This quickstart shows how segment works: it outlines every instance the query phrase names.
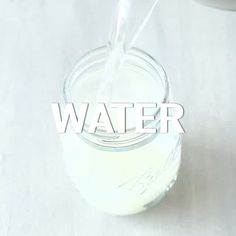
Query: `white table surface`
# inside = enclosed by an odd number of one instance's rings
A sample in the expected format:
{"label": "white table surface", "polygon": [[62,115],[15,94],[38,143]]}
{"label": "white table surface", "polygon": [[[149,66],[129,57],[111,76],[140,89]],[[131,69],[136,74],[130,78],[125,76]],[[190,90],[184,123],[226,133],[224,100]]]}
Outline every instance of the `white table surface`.
{"label": "white table surface", "polygon": [[192,235],[217,236],[231,236],[236,235],[236,112],[236,12],[224,11],[202,6],[190,0],[162,0],[136,46],[146,50],[159,60],[166,70],[172,83],[176,101],[185,107],[184,125],[186,132],[184,136],[182,162],[178,181],[172,190],[158,206],[144,213],[135,216],[119,217],[103,214],[86,204],[68,178],[62,159],[61,148],[51,112],[50,103],[58,101],[64,77],[72,68],[77,59],[85,52],[104,43],[108,32],[111,11],[115,1],[107,0],[1,0],[0,5],[0,176],[0,236],[7,236],[145,236],[188,236]]}

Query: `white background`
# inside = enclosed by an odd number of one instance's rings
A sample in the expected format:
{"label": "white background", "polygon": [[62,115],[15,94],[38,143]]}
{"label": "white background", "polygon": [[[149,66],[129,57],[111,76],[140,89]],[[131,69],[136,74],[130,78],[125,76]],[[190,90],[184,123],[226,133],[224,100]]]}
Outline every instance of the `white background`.
{"label": "white background", "polygon": [[7,236],[121,236],[180,236],[199,235],[210,236],[215,235],[231,236],[236,234],[236,123],[235,119],[236,113],[236,12],[224,11],[202,6],[190,0],[161,0],[151,20],[138,40],[137,46],[147,51],[163,65],[172,83],[176,102],[181,103],[185,108],[184,126],[186,130],[184,137],[182,163],[178,180],[174,188],[158,206],[142,214],[125,217],[110,216],[97,211],[85,203],[67,176],[62,159],[61,148],[49,104],[58,101],[64,79],[80,56],[87,51],[105,43],[115,0],[0,0],[0,236]]}

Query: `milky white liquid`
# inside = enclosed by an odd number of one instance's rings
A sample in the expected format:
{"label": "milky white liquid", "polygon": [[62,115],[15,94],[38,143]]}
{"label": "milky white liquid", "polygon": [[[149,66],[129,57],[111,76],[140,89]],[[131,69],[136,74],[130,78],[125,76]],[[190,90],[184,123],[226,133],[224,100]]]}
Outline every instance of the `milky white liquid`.
{"label": "milky white liquid", "polygon": [[174,150],[176,143],[173,136],[172,138],[166,138],[166,146],[161,147],[157,139],[142,147],[130,151],[118,152],[109,152],[96,149],[77,137],[73,134],[63,134],[62,139],[65,160],[68,172],[73,182],[80,192],[81,195],[91,204],[103,211],[114,214],[121,215],[134,214],[142,211],[146,209],[154,203],[158,202],[175,180],[180,162],[180,147],[178,147],[175,154],[168,151],[172,146]]}
{"label": "milky white liquid", "polygon": [[[72,181],[78,189],[81,195],[91,204],[103,211],[114,214],[121,215],[135,214],[149,208],[160,200],[175,181],[180,163],[180,136],[171,128],[169,134],[159,134],[145,145],[138,142],[135,148],[119,151],[96,147],[87,142],[69,128],[67,132],[61,136],[66,166]],[[152,102],[157,103],[162,100],[164,93],[161,83],[152,79],[152,75],[144,71],[138,67],[124,65],[120,70],[114,83],[112,102]],[[89,102],[90,106],[86,123],[91,119],[94,109],[94,97],[96,97],[98,85],[103,73],[99,65],[87,70],[80,76],[80,80],[74,83],[71,92],[71,100],[77,109],[80,102]],[[128,122],[127,121],[128,128],[133,127],[134,115],[131,110],[127,112]],[[111,120],[115,122],[116,112],[109,110],[111,116]]]}

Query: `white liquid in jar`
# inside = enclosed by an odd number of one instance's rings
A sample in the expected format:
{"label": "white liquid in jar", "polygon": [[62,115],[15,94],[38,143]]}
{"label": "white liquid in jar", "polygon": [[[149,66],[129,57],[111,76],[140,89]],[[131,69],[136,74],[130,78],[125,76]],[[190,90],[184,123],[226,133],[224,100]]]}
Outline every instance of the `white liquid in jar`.
{"label": "white liquid in jar", "polygon": [[[74,184],[79,190],[81,195],[91,204],[103,211],[118,215],[125,215],[138,213],[144,210],[154,202],[161,199],[170,186],[175,180],[180,162],[180,146],[175,151],[176,141],[174,138],[166,138],[166,147],[160,147],[157,139],[144,146],[129,151],[119,152],[102,151],[91,146],[80,139],[74,134],[63,134],[62,138],[65,160],[68,172]],[[167,151],[172,147],[175,154]]]}
{"label": "white liquid in jar", "polygon": [[[123,215],[134,214],[142,211],[160,200],[165,194],[176,178],[180,162],[180,136],[171,128],[169,134],[157,134],[155,138],[144,145],[138,144],[136,147],[129,150],[117,151],[106,150],[106,148],[101,149],[86,142],[78,135],[68,130],[66,134],[61,135],[64,153],[64,158],[69,175],[82,196],[91,204],[103,211],[118,215]],[[153,80],[153,74],[131,65],[126,64],[120,69],[119,74],[114,82],[115,91],[113,90],[112,102],[161,102],[164,95],[163,87],[161,83]],[[78,105],[81,102],[89,102],[90,106],[89,111],[93,110],[94,97],[97,93],[98,84],[103,74],[100,65],[94,66],[80,74],[80,79],[74,83],[71,89],[71,102]],[[132,111],[126,115],[129,116],[128,127],[132,127],[133,123]],[[93,113],[88,112],[88,123]],[[115,114],[111,113],[112,120],[115,120]]]}

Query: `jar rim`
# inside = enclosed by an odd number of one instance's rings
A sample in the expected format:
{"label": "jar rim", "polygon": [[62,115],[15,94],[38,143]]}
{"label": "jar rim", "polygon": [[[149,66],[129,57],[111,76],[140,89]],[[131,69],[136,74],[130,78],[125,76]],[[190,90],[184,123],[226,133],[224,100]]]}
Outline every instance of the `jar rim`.
{"label": "jar rim", "polygon": [[[135,132],[135,128],[127,129],[127,133],[123,134],[116,133],[110,134],[102,132],[98,130],[94,134],[83,132],[76,135],[87,143],[98,148],[103,150],[118,151],[123,151],[133,149],[139,147],[148,143],[159,134],[158,132],[153,134],[141,133]],[[64,82],[63,91],[63,103],[64,105],[71,102],[71,96],[70,92],[74,82],[78,80],[81,73],[92,66],[96,61],[96,60],[100,60],[105,58],[109,49],[105,46],[102,46],[91,50],[82,56],[75,65],[73,69],[66,78]],[[144,51],[140,49],[136,48],[132,48],[128,54],[138,58],[142,60],[153,68],[156,73],[155,79],[160,79],[163,85],[163,89],[164,93],[161,99],[160,103],[167,103],[169,99],[170,87],[168,79],[165,71],[159,62],[156,61],[151,55]],[[156,119],[153,121],[144,121],[144,125],[151,125],[156,128],[160,130],[160,120]],[[156,118],[160,113],[160,108],[158,108],[154,115]],[[88,63],[92,58],[92,63],[88,64]]]}

